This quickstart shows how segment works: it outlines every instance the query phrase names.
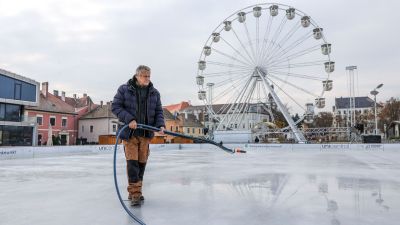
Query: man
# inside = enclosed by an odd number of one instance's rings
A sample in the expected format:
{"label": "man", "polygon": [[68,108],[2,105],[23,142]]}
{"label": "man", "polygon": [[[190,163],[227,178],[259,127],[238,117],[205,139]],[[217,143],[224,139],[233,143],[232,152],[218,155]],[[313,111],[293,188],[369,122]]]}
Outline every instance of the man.
{"label": "man", "polygon": [[127,163],[128,183],[128,191],[132,206],[140,206],[144,198],[142,194],[142,183],[145,169],[149,153],[149,143],[154,134],[153,132],[140,129],[136,129],[138,123],[157,127],[161,129],[160,134],[163,134],[163,130],[165,129],[165,125],[160,97],[160,93],[154,87],[150,79],[151,70],[148,66],[140,65],[136,70],[136,74],[127,83],[120,86],[112,102],[112,112],[117,116],[119,120],[129,125],[130,129],[126,129],[119,135],[123,141],[125,149],[125,155]]}

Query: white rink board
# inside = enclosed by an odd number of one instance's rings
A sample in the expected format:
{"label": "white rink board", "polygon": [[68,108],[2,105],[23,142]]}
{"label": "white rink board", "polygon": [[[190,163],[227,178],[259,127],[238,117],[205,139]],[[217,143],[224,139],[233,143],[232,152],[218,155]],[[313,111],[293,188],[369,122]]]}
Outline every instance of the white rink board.
{"label": "white rink board", "polygon": [[[315,150],[326,151],[344,151],[349,150],[372,151],[395,151],[400,150],[400,144],[353,144],[344,143],[340,144],[226,144],[225,146],[232,149],[239,148],[248,151],[276,151],[280,150],[303,151]],[[114,145],[81,145],[77,146],[54,146],[32,147],[0,147],[0,160],[5,159],[29,158],[62,155],[81,154],[104,153],[112,153],[114,150]],[[210,149],[219,150],[219,148],[210,144],[151,144],[150,149],[155,151],[158,150],[185,150],[192,149],[205,150]],[[122,145],[118,145],[118,151],[122,151]]]}

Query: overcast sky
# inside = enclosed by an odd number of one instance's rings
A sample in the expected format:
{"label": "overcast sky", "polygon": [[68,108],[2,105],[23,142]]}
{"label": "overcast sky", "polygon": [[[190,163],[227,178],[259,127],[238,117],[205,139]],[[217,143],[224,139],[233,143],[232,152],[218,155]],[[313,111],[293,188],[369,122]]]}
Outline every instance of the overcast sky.
{"label": "overcast sky", "polygon": [[[162,94],[162,100],[164,105],[187,100],[197,103],[197,88],[195,81],[197,70],[197,62],[203,46],[211,32],[228,16],[238,10],[260,2],[256,1],[208,0],[195,1],[185,0],[165,0],[161,1],[143,0],[63,0],[12,0],[0,0],[0,68],[31,78],[39,82],[49,81],[51,90],[66,91],[67,95],[88,93],[96,102],[112,100],[118,86],[130,78],[138,64],[146,64],[152,68],[152,81]],[[334,96],[347,96],[347,90],[345,66],[358,65],[358,94],[365,96],[379,83],[384,83],[378,98],[379,102],[393,96],[399,98],[400,32],[398,28],[400,1],[383,1],[379,2],[344,0],[300,0],[298,1],[280,1],[279,3],[290,5],[310,15],[324,30],[324,34],[332,46],[332,58],[336,63],[336,69],[332,76],[334,83],[334,89],[327,97],[328,102],[332,102]]]}

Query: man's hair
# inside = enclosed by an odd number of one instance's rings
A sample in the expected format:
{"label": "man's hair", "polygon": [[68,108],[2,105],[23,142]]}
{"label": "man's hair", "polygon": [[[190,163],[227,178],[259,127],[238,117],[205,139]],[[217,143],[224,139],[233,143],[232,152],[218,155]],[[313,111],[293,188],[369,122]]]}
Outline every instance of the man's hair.
{"label": "man's hair", "polygon": [[151,72],[151,71],[150,67],[149,67],[145,65],[139,65],[136,70],[136,75],[138,75],[140,71],[144,71],[142,70],[146,71]]}

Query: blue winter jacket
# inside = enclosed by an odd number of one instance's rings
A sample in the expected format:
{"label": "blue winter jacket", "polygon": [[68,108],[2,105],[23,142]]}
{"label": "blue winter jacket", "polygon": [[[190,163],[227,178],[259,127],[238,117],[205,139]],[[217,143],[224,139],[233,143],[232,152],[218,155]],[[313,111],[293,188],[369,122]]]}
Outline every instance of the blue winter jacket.
{"label": "blue winter jacket", "polygon": [[[122,123],[129,124],[133,120],[137,120],[136,117],[137,99],[135,87],[131,85],[132,79],[126,83],[120,86],[113,100],[112,105],[112,111]],[[162,106],[160,98],[160,94],[156,88],[155,89],[150,81],[148,92],[147,103],[147,117],[148,125],[153,126],[158,128],[165,127],[165,125]],[[133,133],[132,129],[127,128],[120,134],[120,138],[124,140],[128,140]],[[154,132],[150,132],[150,137],[154,137]]]}

